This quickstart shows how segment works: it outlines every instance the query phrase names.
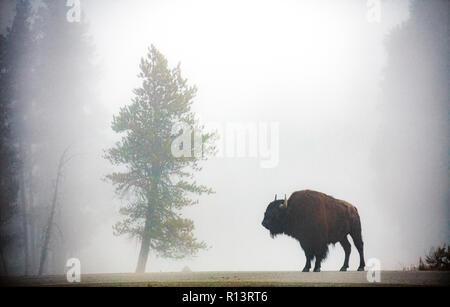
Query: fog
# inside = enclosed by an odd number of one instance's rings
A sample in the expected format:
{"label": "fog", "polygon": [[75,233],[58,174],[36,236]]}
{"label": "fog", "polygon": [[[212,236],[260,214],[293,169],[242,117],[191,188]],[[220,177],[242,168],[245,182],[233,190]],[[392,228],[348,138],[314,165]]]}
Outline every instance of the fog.
{"label": "fog", "polygon": [[[110,129],[111,118],[125,105],[130,104],[134,89],[140,85],[138,77],[140,59],[152,44],[166,56],[171,67],[181,63],[182,75],[199,88],[193,109],[205,125],[223,128],[220,141],[227,151],[226,130],[229,124],[254,125],[276,123],[278,127],[277,163],[272,167],[261,167],[265,157],[231,157],[227,154],[209,159],[194,179],[213,188],[216,194],[200,196],[198,205],[184,209],[183,214],[195,222],[195,235],[210,246],[193,257],[177,260],[157,258],[150,249],[147,272],[180,271],[186,266],[195,271],[301,270],[306,258],[297,241],[285,235],[272,238],[261,223],[266,207],[276,194],[280,197],[302,189],[316,190],[350,202],[358,208],[361,219],[366,259],[378,258],[383,269],[400,269],[414,264],[433,246],[449,242],[448,176],[448,88],[434,91],[433,66],[418,58],[416,66],[403,65],[392,75],[388,70],[404,58],[389,53],[389,41],[402,40],[394,34],[410,17],[410,1],[381,1],[379,20],[370,20],[371,1],[143,1],[81,0],[81,5],[94,56],[85,60],[93,63],[96,73],[87,76],[78,71],[68,78],[52,77],[51,89],[61,89],[60,98],[72,81],[81,78],[93,90],[68,99],[82,112],[78,115],[61,100],[60,111],[46,114],[53,126],[35,122],[27,128],[34,109],[23,110],[29,115],[19,128],[24,130],[42,127],[36,133],[51,144],[36,153],[41,164],[36,176],[41,178],[35,186],[36,199],[50,200],[54,188],[57,160],[67,146],[72,159],[66,165],[59,195],[59,220],[66,257],[80,258],[83,273],[112,272],[131,272],[135,270],[140,243],[125,236],[113,236],[112,225],[120,219],[119,208],[128,201],[114,194],[114,188],[102,178],[117,169],[102,157],[103,150],[112,146],[119,136]],[[330,250],[322,270],[339,270],[344,258],[343,248],[338,243]],[[12,22],[14,0],[2,2],[2,23]],[[421,75],[420,83],[427,91],[422,93],[419,86],[397,95],[396,89],[410,88],[416,75]],[[349,269],[356,269],[360,260],[353,243]],[[411,36],[406,39],[411,46],[422,47],[420,37]],[[83,119],[72,123],[59,116],[65,112]],[[448,20],[435,16],[448,30]],[[63,56],[70,60],[70,56],[52,53],[48,57]],[[21,255],[19,247],[9,253]],[[15,265],[15,272],[20,272],[20,265]],[[430,50],[440,48],[430,44]]]}

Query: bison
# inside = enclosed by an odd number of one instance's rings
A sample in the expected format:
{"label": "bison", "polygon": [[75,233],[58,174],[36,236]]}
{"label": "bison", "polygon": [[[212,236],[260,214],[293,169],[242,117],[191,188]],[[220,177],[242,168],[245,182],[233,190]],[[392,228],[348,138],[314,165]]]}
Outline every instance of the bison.
{"label": "bison", "polygon": [[348,267],[349,258],[351,250],[351,245],[347,238],[348,233],[351,236],[360,256],[360,263],[358,271],[363,271],[365,266],[360,218],[357,209],[352,205],[345,201],[336,199],[326,194],[310,190],[303,190],[292,193],[288,201],[285,196],[284,200],[277,200],[276,194],[274,200],[267,207],[262,224],[265,228],[269,230],[272,238],[279,234],[285,234],[298,240],[305,253],[306,259],[306,264],[302,272],[309,272],[311,265],[311,259],[316,258],[314,272],[320,272],[321,265],[321,261],[326,258],[328,251],[328,245],[339,242],[342,246],[345,252],[345,258],[344,263],[340,271],[346,271]]}

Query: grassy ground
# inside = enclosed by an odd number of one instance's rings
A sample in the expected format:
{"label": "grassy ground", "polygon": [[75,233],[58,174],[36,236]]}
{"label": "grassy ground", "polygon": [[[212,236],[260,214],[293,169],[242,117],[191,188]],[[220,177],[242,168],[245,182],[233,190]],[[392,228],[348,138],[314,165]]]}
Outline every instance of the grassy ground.
{"label": "grassy ground", "polygon": [[194,286],[215,287],[272,287],[325,286],[445,286],[449,286],[450,272],[419,272],[381,271],[381,283],[371,283],[367,281],[367,272],[332,272],[308,273],[283,271],[271,272],[259,272],[200,272],[178,273],[155,273],[135,274],[131,273],[111,274],[82,274],[80,283],[69,283],[64,276],[20,277],[2,279],[2,286],[92,286],[97,287],[108,286],[131,287],[190,287]]}

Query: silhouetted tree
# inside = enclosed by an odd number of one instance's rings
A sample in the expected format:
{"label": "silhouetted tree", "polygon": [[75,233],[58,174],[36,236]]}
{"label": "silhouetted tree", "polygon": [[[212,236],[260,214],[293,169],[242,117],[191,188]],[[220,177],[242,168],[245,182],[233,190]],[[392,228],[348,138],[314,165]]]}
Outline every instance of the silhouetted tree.
{"label": "silhouetted tree", "polygon": [[[127,171],[109,174],[107,178],[115,185],[117,193],[121,195],[128,192],[132,199],[127,205],[121,208],[120,213],[126,217],[114,226],[115,235],[127,234],[140,240],[141,246],[136,272],[144,272],[150,248],[162,257],[178,258],[194,254],[200,249],[206,247],[205,243],[197,241],[193,234],[194,225],[193,221],[182,217],[178,210],[198,202],[191,199],[190,195],[213,192],[208,188],[194,183],[192,171],[198,171],[202,168],[197,164],[215,151],[212,142],[214,134],[203,132],[191,109],[196,88],[187,85],[187,80],[182,78],[179,65],[173,69],[169,69],[167,59],[153,45],[146,56],[141,60],[139,77],[142,81],[142,86],[134,90],[135,95],[132,104],[121,108],[119,115],[113,118],[112,129],[123,136],[120,142],[106,152],[105,156],[112,164],[125,166]],[[203,146],[203,155],[186,155],[178,158],[173,155],[171,149],[172,143],[183,132],[174,130],[174,126],[179,123],[184,123],[200,135]],[[191,153],[192,148],[185,148]]]}
{"label": "silhouetted tree", "polygon": [[13,117],[12,110],[12,102],[10,94],[10,80],[7,65],[5,62],[7,38],[0,34],[0,264],[2,268],[1,272],[8,275],[8,267],[6,259],[5,250],[7,246],[13,239],[13,235],[8,227],[13,216],[16,212],[18,189],[18,169],[17,142],[13,135],[12,126],[12,121]]}
{"label": "silhouetted tree", "polygon": [[46,225],[41,252],[38,275],[42,275],[45,267],[48,253],[50,240],[52,239],[53,229],[55,225],[55,217],[57,209],[59,188],[61,184],[61,180],[63,176],[63,170],[65,166],[70,159],[70,157],[67,157],[68,147],[62,154],[58,164],[57,173],[56,171],[55,187],[51,204],[50,209],[48,221]]}
{"label": "silhouetted tree", "polygon": [[[5,271],[7,267],[5,252],[6,244],[19,243],[17,239],[21,238],[24,254],[24,273],[28,274],[30,262],[28,243],[28,202],[23,192],[18,200],[19,178],[22,178],[23,166],[23,160],[19,155],[20,146],[23,142],[20,138],[20,129],[23,118],[19,111],[27,102],[31,92],[25,87],[33,73],[33,67],[31,63],[32,56],[29,52],[33,44],[29,20],[31,13],[30,1],[20,0],[16,4],[16,13],[12,25],[8,30],[6,36],[1,36],[0,83],[0,121],[1,125],[0,130],[0,220],[1,233],[0,244],[2,261]],[[22,227],[20,236],[12,233],[14,228],[9,225],[13,217],[20,221]],[[20,203],[20,210],[16,210],[16,205]],[[21,215],[13,215],[18,212]],[[23,186],[23,181],[19,183]]]}
{"label": "silhouetted tree", "polygon": [[431,270],[450,270],[450,246],[444,244],[444,245],[440,246],[436,248],[431,248],[429,254],[425,257],[425,261]]}
{"label": "silhouetted tree", "polygon": [[[32,240],[30,248],[33,252],[33,271],[37,273],[42,261],[42,249],[48,250],[46,272],[63,273],[66,259],[76,254],[81,244],[85,244],[89,239],[90,230],[95,224],[91,220],[95,218],[90,216],[83,209],[89,202],[80,195],[89,197],[93,180],[99,180],[100,175],[90,181],[85,178],[79,170],[102,155],[99,147],[96,157],[92,152],[95,147],[87,147],[94,139],[98,139],[101,114],[96,94],[96,88],[98,73],[94,60],[94,49],[89,36],[87,24],[83,18],[78,23],[66,18],[70,8],[66,6],[66,1],[54,0],[46,0],[34,16],[33,31],[36,46],[33,50],[34,62],[34,77],[30,82],[33,89],[33,103],[25,124],[24,138],[28,139],[30,148],[24,148],[29,166],[33,170],[28,185],[31,205],[30,234]],[[60,157],[68,146],[78,157],[65,170],[65,180],[59,184],[60,201],[65,203],[58,205],[55,213],[52,209],[56,183],[54,178]],[[55,235],[42,236],[49,229],[48,221],[52,213],[54,226],[51,228]],[[83,223],[84,227],[74,228],[71,220]],[[49,242],[45,242],[46,238],[51,238]]]}
{"label": "silhouetted tree", "polygon": [[[90,154],[85,154],[82,159],[73,162],[66,172],[68,178],[59,187],[61,195],[72,193],[64,201],[64,206],[58,206],[54,215],[52,231],[57,231],[48,244],[49,255],[47,268],[54,273],[62,273],[69,253],[73,255],[81,244],[86,244],[91,228],[86,227],[89,220],[95,219],[82,211],[87,201],[93,180],[99,180],[100,174],[90,181],[79,174],[85,165],[100,158],[102,145],[98,140],[99,126],[106,125],[107,121],[101,122],[101,114],[95,91],[97,72],[93,59],[93,47],[87,34],[86,22],[69,22],[67,15],[70,8],[66,6],[66,1],[48,0],[41,2],[37,11],[32,10],[28,0],[18,0],[14,20],[6,35],[2,40],[2,107],[4,101],[12,110],[11,129],[16,141],[15,145],[20,159],[19,194],[19,214],[15,217],[21,226],[20,235],[21,240],[14,240],[15,245],[22,245],[24,252],[24,275],[37,273],[44,239],[43,232],[48,229],[47,225],[51,212],[54,187],[54,176],[60,155],[69,145],[77,153],[87,151],[87,144],[91,143],[89,148]],[[72,220],[83,221],[84,226],[77,229],[71,224]],[[18,258],[16,252],[13,259],[17,267]],[[98,148],[92,147],[93,139],[98,144]],[[69,185],[76,186],[77,190],[69,189]]]}

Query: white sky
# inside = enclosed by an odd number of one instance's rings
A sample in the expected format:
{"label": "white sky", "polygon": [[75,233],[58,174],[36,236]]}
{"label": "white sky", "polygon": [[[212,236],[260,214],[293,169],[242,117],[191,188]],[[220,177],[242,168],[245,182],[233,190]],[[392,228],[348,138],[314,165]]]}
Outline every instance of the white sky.
{"label": "white sky", "polygon": [[[143,1],[82,0],[102,71],[100,94],[102,102],[113,115],[121,106],[130,103],[132,89],[137,86],[138,63],[150,44],[154,44],[168,59],[172,66],[181,61],[182,74],[199,88],[195,109],[204,121],[237,122],[280,121],[280,165],[273,169],[261,169],[257,160],[245,159],[212,159],[197,180],[211,186],[217,194],[201,198],[200,205],[185,212],[196,222],[196,235],[211,246],[210,250],[200,252],[197,258],[178,261],[149,259],[148,271],[179,271],[186,264],[194,270],[297,270],[304,266],[305,257],[298,244],[292,238],[280,237],[272,240],[260,224],[266,207],[276,193],[281,195],[305,188],[316,189],[354,203],[361,212],[367,259],[373,257],[381,258],[383,268],[396,268],[416,262],[418,257],[384,252],[378,225],[384,214],[376,210],[376,202],[370,189],[373,171],[370,161],[370,152],[376,133],[378,88],[385,57],[382,43],[384,37],[392,27],[407,18],[407,0],[382,1],[381,23],[369,23],[366,19],[366,1]],[[111,224],[117,216],[111,215],[111,223],[104,225],[84,253],[83,272],[134,271],[137,259],[138,244],[112,236]],[[343,262],[343,250],[338,244],[323,265],[323,269],[338,270]],[[357,250],[352,247],[351,269],[358,266]],[[424,250],[415,248],[416,254],[423,254]]]}

